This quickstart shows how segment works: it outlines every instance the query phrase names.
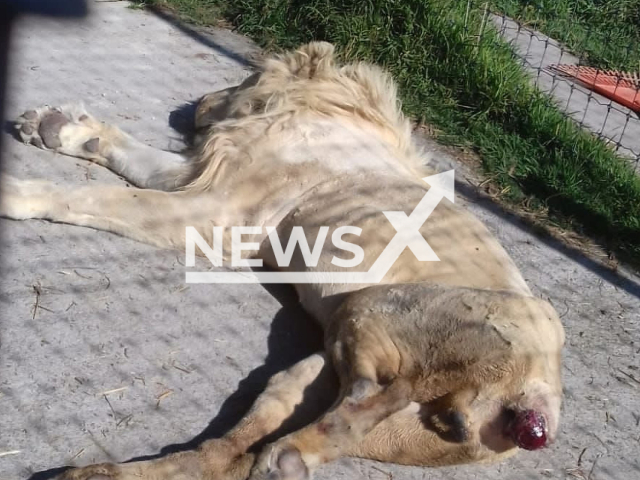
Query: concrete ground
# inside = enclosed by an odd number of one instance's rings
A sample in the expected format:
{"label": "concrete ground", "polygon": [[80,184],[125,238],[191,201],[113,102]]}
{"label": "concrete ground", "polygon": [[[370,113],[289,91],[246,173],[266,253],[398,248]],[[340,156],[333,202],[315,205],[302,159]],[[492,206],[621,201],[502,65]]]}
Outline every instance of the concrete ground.
{"label": "concrete ground", "polygon": [[[103,232],[40,221],[14,222],[0,219],[2,275],[0,289],[2,344],[0,351],[0,480],[47,479],[62,465],[124,460],[165,451],[170,446],[223,433],[247,406],[272,373],[319,348],[321,334],[296,305],[289,289],[246,285],[184,285],[183,252],[163,251]],[[317,479],[433,479],[437,480],[571,478],[596,480],[640,478],[640,280],[628,274],[606,272],[581,253],[531,233],[521,221],[476,195],[473,186],[463,181],[457,187],[458,198],[487,223],[510,252],[536,294],[550,299],[563,319],[567,334],[564,368],[566,394],[559,440],[549,449],[533,453],[523,452],[503,464],[435,469],[412,468],[348,459],[320,468]],[[34,106],[82,100],[95,115],[119,125],[146,142],[162,148],[179,148],[181,138],[167,123],[181,120],[172,110],[204,93],[237,83],[250,72],[244,59],[255,50],[246,39],[221,30],[204,37],[146,12],[128,9],[124,2],[95,3],[87,20],[70,23],[32,17],[21,19],[14,33],[8,112],[9,119]],[[118,178],[98,166],[23,145],[4,132],[3,169],[23,178],[46,178],[71,184],[122,183]],[[434,160],[453,163],[461,180],[465,169],[425,140]]]}

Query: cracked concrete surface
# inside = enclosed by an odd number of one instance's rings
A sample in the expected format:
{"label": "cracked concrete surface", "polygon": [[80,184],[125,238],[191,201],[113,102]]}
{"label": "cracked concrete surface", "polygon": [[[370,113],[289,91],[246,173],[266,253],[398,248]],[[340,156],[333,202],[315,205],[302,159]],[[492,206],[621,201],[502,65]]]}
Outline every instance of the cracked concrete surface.
{"label": "cracked concrete surface", "polygon": [[[61,465],[123,460],[157,453],[168,446],[223,432],[251,401],[269,375],[320,347],[322,335],[295,303],[290,290],[253,285],[184,285],[183,252],[163,251],[103,232],[40,221],[14,222],[2,219],[0,301],[2,340],[0,352],[0,480],[47,478]],[[549,478],[631,479],[640,477],[639,447],[640,443],[640,279],[629,274],[606,272],[580,253],[529,232],[522,222],[475,195],[473,186],[461,181],[457,197],[486,222],[510,252],[536,294],[552,300],[568,330],[564,373],[566,394],[559,440],[549,450],[523,453],[499,465],[425,469],[346,459],[319,469],[317,479],[526,479]],[[33,17],[21,18],[14,32],[7,119],[37,105],[83,101],[93,114],[160,148],[180,148],[180,136],[167,123],[173,110],[205,93],[235,84],[250,73],[246,58],[256,51],[246,39],[222,30],[206,36],[188,32],[148,12],[128,9],[124,2],[93,3],[87,20],[70,22]],[[46,178],[73,185],[123,182],[97,165],[24,146],[4,132],[3,169],[22,178]],[[464,168],[427,142],[434,161],[452,162],[460,175]]]}

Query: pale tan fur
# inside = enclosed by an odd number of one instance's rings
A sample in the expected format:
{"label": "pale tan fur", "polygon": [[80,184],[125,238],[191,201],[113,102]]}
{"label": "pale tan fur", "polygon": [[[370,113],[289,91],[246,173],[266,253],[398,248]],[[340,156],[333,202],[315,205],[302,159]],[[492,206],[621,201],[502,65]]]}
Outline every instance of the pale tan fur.
{"label": "pale tan fur", "polygon": [[[273,378],[248,415],[223,438],[206,442],[198,449],[153,461],[118,465],[104,464],[71,470],[64,479],[181,480],[305,479],[316,466],[345,454],[404,464],[431,466],[497,460],[516,453],[515,445],[504,433],[509,411],[535,409],[545,414],[550,439],[557,434],[561,396],[560,366],[564,332],[558,316],[547,302],[534,298],[514,263],[482,223],[447,200],[442,200],[420,230],[441,261],[422,263],[406,248],[380,284],[295,284],[302,305],[319,321],[326,333],[326,355],[314,355]],[[21,181],[3,176],[0,214],[13,219],[43,218],[106,230],[158,246],[184,248],[185,226],[194,226],[210,242],[212,226],[276,226],[281,239],[287,239],[294,226],[301,226],[312,245],[321,226],[357,226],[364,233],[348,240],[361,246],[367,255],[357,270],[366,272],[396,232],[382,211],[412,211],[428,190],[412,140],[410,124],[401,113],[394,83],[386,72],[367,64],[335,66],[331,44],[313,43],[266,61],[263,70],[239,86],[203,97],[196,112],[199,139],[188,162],[173,154],[152,150],[114,127],[100,123],[78,107],[29,110],[17,122],[23,140],[100,163],[145,189],[89,186],[73,190],[40,181]],[[250,447],[277,430],[292,415],[308,386],[329,381],[334,370],[341,384],[335,405],[319,420],[269,445],[257,456]],[[306,266],[298,249],[286,271],[328,272],[346,270],[331,263],[332,256],[344,257],[344,253],[327,244],[316,266]],[[258,255],[268,266],[277,267],[265,228],[242,239],[260,243]]]}

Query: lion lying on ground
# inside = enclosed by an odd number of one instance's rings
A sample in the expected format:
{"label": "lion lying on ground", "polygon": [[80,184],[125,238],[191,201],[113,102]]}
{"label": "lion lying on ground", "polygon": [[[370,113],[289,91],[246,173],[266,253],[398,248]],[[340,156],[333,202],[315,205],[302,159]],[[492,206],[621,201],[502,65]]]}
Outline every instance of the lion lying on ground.
{"label": "lion lying on ground", "polygon": [[[408,244],[378,284],[308,282],[294,285],[303,306],[324,327],[326,354],[315,354],[272,378],[246,417],[222,438],[206,441],[197,449],[146,462],[94,465],[65,472],[64,479],[179,480],[307,479],[316,466],[346,455],[411,465],[434,466],[503,459],[521,449],[538,449],[555,440],[561,400],[561,353],[565,332],[551,305],[533,296],[510,258],[479,220],[444,199],[418,229],[441,261],[421,262],[419,247]],[[280,238],[287,238],[299,226],[311,244],[323,227],[355,226],[363,235],[349,233],[350,243],[363,249],[365,257],[357,271],[366,271],[396,234],[396,229],[430,189],[417,175],[418,156],[412,144],[409,123],[400,112],[393,81],[382,70],[368,64],[334,65],[332,45],[312,42],[294,52],[267,60],[262,71],[237,87],[205,96],[197,108],[196,123],[202,133],[189,158],[147,147],[113,126],[99,122],[79,107],[43,108],[28,111],[17,121],[20,135],[25,142],[104,165],[140,188],[97,186],[69,189],[44,181],[25,181],[2,177],[1,215],[18,220],[41,218],[104,230],[162,247],[184,248],[186,226],[195,227],[211,245],[213,226],[275,226]],[[264,447],[257,455],[250,447],[281,427],[301,401],[305,388],[333,369],[339,374],[340,390],[335,405],[315,422]],[[288,266],[279,269],[290,272],[349,272],[344,254],[331,245],[322,251],[315,266],[306,266],[300,249],[296,249]],[[277,269],[270,236],[261,227],[242,239],[259,244],[258,258]]]}

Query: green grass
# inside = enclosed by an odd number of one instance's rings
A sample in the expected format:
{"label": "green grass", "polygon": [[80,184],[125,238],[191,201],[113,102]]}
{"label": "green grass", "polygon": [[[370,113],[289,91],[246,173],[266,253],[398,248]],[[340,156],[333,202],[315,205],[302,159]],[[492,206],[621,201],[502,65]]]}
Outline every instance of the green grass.
{"label": "green grass", "polygon": [[626,161],[620,159],[603,143],[565,118],[546,96],[535,90],[512,52],[493,30],[487,28],[479,41],[477,34],[482,28],[482,6],[467,11],[467,2],[451,0],[232,0],[153,0],[155,5],[169,5],[193,20],[214,17],[200,16],[203,9],[224,17],[243,32],[269,48],[289,48],[313,39],[329,41],[337,45],[342,57],[371,60],[388,68],[398,81],[405,110],[416,119],[435,125],[442,131],[441,140],[471,146],[480,154],[485,171],[505,193],[507,200],[548,208],[551,215],[577,230],[590,234],[623,256],[640,263],[640,178],[634,174]]}
{"label": "green grass", "polygon": [[607,69],[616,69],[640,72],[640,0],[492,0],[496,9],[563,43],[586,64]]}
{"label": "green grass", "polygon": [[224,20],[224,2],[219,0],[132,0],[131,9],[143,8],[147,6],[154,6],[169,7],[177,12],[183,20],[199,25],[211,25],[216,26]]}

